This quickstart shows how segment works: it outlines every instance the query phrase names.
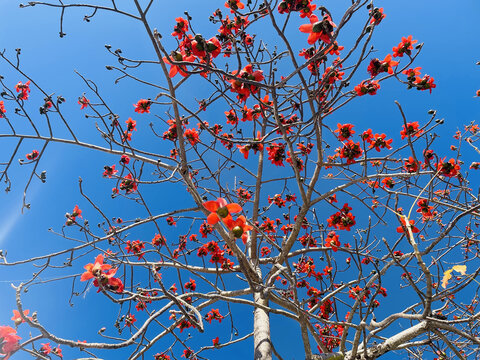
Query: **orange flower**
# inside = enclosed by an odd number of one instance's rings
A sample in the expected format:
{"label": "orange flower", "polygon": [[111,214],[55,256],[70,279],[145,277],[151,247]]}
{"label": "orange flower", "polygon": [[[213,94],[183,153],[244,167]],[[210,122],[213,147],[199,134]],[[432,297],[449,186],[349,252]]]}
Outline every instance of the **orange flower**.
{"label": "orange flower", "polygon": [[409,57],[411,54],[411,50],[413,50],[413,45],[419,41],[415,40],[412,40],[412,35],[409,35],[408,38],[404,37],[402,37],[402,41],[401,42],[397,47],[393,47],[393,56],[396,57],[403,57],[404,54],[407,54]]}
{"label": "orange flower", "polygon": [[101,254],[96,257],[94,264],[90,263],[84,266],[84,267],[87,271],[83,273],[81,277],[81,281],[86,281],[95,277],[97,277],[101,275],[102,271],[108,270],[111,269],[111,265],[105,264],[103,264],[104,258],[102,254]]}
{"label": "orange flower", "polygon": [[304,33],[310,33],[307,41],[310,45],[314,44],[316,41],[321,40],[328,44],[332,43],[331,42],[332,34],[333,30],[336,26],[331,20],[330,16],[327,14],[325,14],[321,22],[316,15],[311,15],[309,19],[310,19],[310,24],[304,24],[299,27],[299,30]]}
{"label": "orange flower", "polygon": [[249,145],[242,146],[238,144],[237,145],[238,150],[239,148],[239,152],[243,154],[245,159],[248,159],[250,147]]}
{"label": "orange flower", "polygon": [[246,244],[248,237],[247,232],[253,229],[253,227],[252,227],[246,223],[246,218],[242,215],[235,220],[234,221],[231,217],[226,219],[226,224],[229,229],[232,230],[233,235],[237,238],[241,238],[244,244]]}
{"label": "orange flower", "polygon": [[[17,326],[26,321],[22,319],[22,318],[19,311],[15,310],[13,310],[13,316],[11,319],[15,324]],[[28,314],[29,314],[30,310],[25,310],[24,309],[23,314],[26,318]],[[33,319],[31,317],[27,317],[31,320]]]}
{"label": "orange flower", "polygon": [[207,218],[207,222],[212,225],[218,223],[222,219],[226,223],[228,219],[232,219],[230,213],[237,213],[243,210],[241,206],[236,203],[227,204],[226,200],[222,198],[219,198],[215,201],[208,201],[203,204],[204,207],[211,212]]}
{"label": "orange flower", "polygon": [[2,360],[7,360],[10,356],[10,354],[18,349],[18,341],[22,338],[16,335],[16,330],[8,326],[0,326],[0,338],[2,339],[2,343],[0,343],[0,355],[5,355],[5,357],[2,357]]}
{"label": "orange flower", "polygon": [[[408,233],[405,218],[403,217],[400,218],[401,224],[402,225],[396,228],[397,233]],[[409,220],[410,227],[412,231],[412,233],[418,233],[419,231],[419,229],[414,226],[415,222],[414,220]]]}

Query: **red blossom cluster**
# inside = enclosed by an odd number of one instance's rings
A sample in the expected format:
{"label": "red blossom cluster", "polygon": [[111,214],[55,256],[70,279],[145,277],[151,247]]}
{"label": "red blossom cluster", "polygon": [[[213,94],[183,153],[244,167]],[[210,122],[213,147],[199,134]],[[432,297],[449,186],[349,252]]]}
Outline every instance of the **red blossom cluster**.
{"label": "red blossom cluster", "polygon": [[327,219],[328,223],[328,226],[333,227],[336,229],[350,231],[350,228],[356,224],[355,218],[351,212],[352,208],[346,202],[339,211],[332,215]]}
{"label": "red blossom cluster", "polygon": [[301,18],[310,17],[315,9],[316,9],[316,5],[312,4],[310,0],[282,0],[278,7],[278,12],[281,14],[293,12],[299,12]]}
{"label": "red blossom cluster", "polygon": [[18,82],[15,86],[15,89],[18,94],[19,92],[18,99],[23,100],[28,100],[29,94],[31,90],[30,89],[30,80],[23,84],[22,82]]}
{"label": "red blossom cluster", "polygon": [[[237,99],[241,102],[245,102],[249,98],[251,94],[257,94],[259,90],[258,86],[251,83],[252,82],[260,82],[264,80],[263,72],[260,70],[253,70],[253,67],[250,63],[241,70],[239,72],[235,70],[231,73],[231,77],[227,78],[227,82],[231,84],[230,90],[235,93],[237,93]],[[248,83],[245,81],[247,79]]]}
{"label": "red blossom cluster", "polygon": [[112,266],[108,264],[104,264],[104,256],[100,254],[95,259],[95,263],[90,263],[84,266],[85,270],[81,277],[81,281],[87,281],[93,278],[94,282],[93,283],[95,287],[99,287],[98,291],[99,293],[102,289],[112,291],[118,293],[122,293],[124,289],[124,285],[120,279],[114,277],[117,271],[117,268],[112,268]]}

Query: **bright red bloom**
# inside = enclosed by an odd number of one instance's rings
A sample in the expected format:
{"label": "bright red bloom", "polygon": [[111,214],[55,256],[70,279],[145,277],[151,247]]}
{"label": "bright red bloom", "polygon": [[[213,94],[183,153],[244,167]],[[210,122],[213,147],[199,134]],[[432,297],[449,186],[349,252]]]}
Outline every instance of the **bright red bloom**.
{"label": "bright red bloom", "polygon": [[103,177],[107,177],[110,178],[116,174],[117,172],[118,174],[118,170],[115,169],[116,164],[115,166],[115,164],[111,166],[104,166],[104,171],[102,175]]}
{"label": "bright red bloom", "polygon": [[386,148],[390,150],[393,148],[389,145],[393,142],[393,139],[391,139],[385,140],[386,136],[385,134],[375,134],[370,142],[370,149],[375,148],[379,153],[380,149]]}
{"label": "bright red bloom", "polygon": [[[396,231],[398,232],[396,233],[404,233],[408,234],[408,232],[405,218],[403,216],[400,218],[401,226],[397,227]],[[419,229],[414,226],[415,222],[414,220],[409,220],[409,224],[412,231],[412,233],[418,233],[419,231]]]}
{"label": "bright red bloom", "polygon": [[125,122],[127,126],[127,131],[129,132],[136,131],[136,121],[131,118],[128,118]]}
{"label": "bright red bloom", "polygon": [[386,16],[383,12],[383,8],[374,8],[374,9],[370,11],[372,18],[370,22],[370,24],[376,25],[380,24],[380,23]]}
{"label": "bright red bloom", "polygon": [[190,278],[189,281],[184,284],[184,288],[188,290],[191,290],[192,292],[196,290],[196,284],[195,280]]}
{"label": "bright red bloom", "polygon": [[189,141],[189,143],[193,146],[200,142],[199,135],[196,129],[194,128],[190,129],[185,130],[184,134],[185,138]]}
{"label": "bright red bloom", "polygon": [[247,232],[253,229],[251,226],[246,223],[246,218],[242,215],[235,220],[231,219],[232,218],[227,218],[226,225],[232,232],[236,239],[237,238],[241,238],[244,244],[246,244],[248,237]]}
{"label": "bright red bloom", "polygon": [[[20,312],[16,310],[13,310],[13,315],[11,319],[15,324],[15,326],[17,326],[25,322],[26,321],[22,319],[20,315]],[[29,314],[30,310],[24,310],[23,313],[23,315],[31,320],[32,320],[32,318],[27,316]]]}
{"label": "bright red bloom", "polygon": [[337,136],[338,140],[342,141],[346,140],[352,136],[355,132],[353,129],[354,125],[352,124],[342,124],[338,123],[337,126],[337,130],[333,131],[338,134]]}
{"label": "bright red bloom", "polygon": [[26,158],[29,160],[33,160],[37,159],[38,155],[39,157],[39,152],[37,150],[33,150],[31,153],[27,154],[26,153]]}
{"label": "bright red bloom", "polygon": [[299,27],[299,30],[304,33],[309,33],[309,38],[308,36],[307,42],[311,45],[320,40],[324,41],[326,43],[330,45],[333,31],[336,26],[332,21],[329,15],[325,14],[321,22],[316,15],[311,15],[309,19],[311,24],[304,24]]}
{"label": "bright red bloom", "polygon": [[434,84],[434,78],[429,76],[430,75],[424,75],[423,78],[417,77],[416,76],[415,81],[414,83],[418,90],[424,91],[425,90],[429,90],[431,94],[433,88],[436,88],[436,84]]}
{"label": "bright red bloom", "polygon": [[393,66],[396,66],[400,63],[396,61],[392,61],[392,57],[389,53],[382,62],[378,58],[372,59],[367,69],[367,70],[370,74],[372,78],[383,72],[388,72],[389,74],[393,74]]}
{"label": "bright red bloom", "polygon": [[428,200],[426,199],[422,199],[417,202],[417,206],[420,207],[415,211],[418,213],[422,214],[423,219],[428,219],[433,218],[434,215],[432,214],[433,206],[429,206]]}
{"label": "bright red bloom", "polygon": [[361,148],[359,143],[354,143],[353,140],[348,140],[340,150],[339,156],[342,158],[347,159],[347,165],[350,164],[355,163],[355,159],[359,157],[363,154],[363,150]]}
{"label": "bright red bloom", "polygon": [[154,355],[154,360],[171,360],[170,356],[169,355],[157,353],[157,354]]}
{"label": "bright red bloom", "polygon": [[18,82],[15,86],[15,89],[17,93],[21,93],[18,95],[18,99],[23,100],[27,100],[29,96],[30,91],[30,81],[27,81],[24,85],[22,82]]}
{"label": "bright red bloom", "polygon": [[62,350],[60,349],[60,345],[57,345],[56,347],[52,349],[52,353],[56,355],[61,358],[63,358]]}
{"label": "bright red bloom", "polygon": [[46,344],[41,343],[42,347],[41,346],[40,351],[43,355],[47,355],[51,353],[52,349],[52,346],[51,348],[50,343],[44,343]]}
{"label": "bright red bloom", "polygon": [[439,163],[435,165],[439,174],[448,177],[453,177],[458,175],[459,174],[460,166],[455,160],[456,159],[451,158],[448,162],[444,162],[445,158],[439,160]]}
{"label": "bright red bloom", "polygon": [[152,103],[150,100],[142,99],[135,104],[132,105],[136,108],[135,109],[134,111],[138,113],[149,113],[150,111],[150,107]]}
{"label": "bright red bloom", "polygon": [[219,309],[211,309],[207,314],[206,319],[210,324],[212,320],[218,320],[221,324],[221,322],[224,317],[219,313]]}
{"label": "bright red bloom", "polygon": [[142,251],[145,247],[144,243],[142,241],[138,240],[132,241],[128,240],[126,244],[127,245],[125,249],[127,250],[127,253],[132,253],[138,256],[138,260],[142,259],[142,258],[144,254]]}
{"label": "bright red bloom", "polygon": [[330,247],[335,253],[341,245],[340,241],[339,240],[339,236],[334,232],[336,231],[330,231],[325,239],[325,247]]}
{"label": "bright red bloom", "polygon": [[242,200],[250,200],[252,196],[250,192],[247,190],[240,187],[236,190],[238,198]]}
{"label": "bright red bloom", "polygon": [[22,338],[16,335],[16,330],[8,326],[0,326],[0,340],[1,338],[0,347],[0,354],[6,356],[1,359],[5,360],[9,359],[11,353],[18,349],[18,341]]}
{"label": "bright red bloom", "polygon": [[413,45],[419,41],[415,40],[412,40],[412,35],[409,35],[408,38],[402,37],[402,40],[397,47],[393,47],[393,56],[396,57],[403,57],[404,54],[407,54],[409,57],[411,54],[411,50],[413,50]]}
{"label": "bright red bloom", "polygon": [[217,336],[216,338],[212,339],[213,346],[215,346],[215,347],[219,345],[219,337]]}
{"label": "bright red bloom", "polygon": [[166,240],[162,235],[158,234],[156,234],[152,240],[152,245],[155,246],[160,246],[160,247],[166,244]]}
{"label": "bright red bloom", "polygon": [[322,76],[322,82],[323,82],[330,85],[338,81],[343,79],[344,72],[339,70],[332,67],[327,67],[325,70],[324,74]]}
{"label": "bright red bloom", "polygon": [[[169,77],[172,78],[178,73],[184,77],[188,76],[187,69],[184,65],[176,65],[170,62],[167,57],[164,57],[163,60],[165,63],[170,65]],[[177,51],[178,52],[173,52],[170,56],[170,58],[174,61],[181,61],[192,62],[196,59],[194,55],[190,55],[188,56],[184,53],[179,52]]]}
{"label": "bright red bloom", "polygon": [[344,48],[344,46],[339,46],[336,40],[334,43],[330,45],[330,46],[327,50],[330,55],[340,55],[340,50],[341,52]]}
{"label": "bright red bloom", "polygon": [[91,263],[84,266],[85,270],[88,270],[81,275],[81,281],[86,281],[93,278],[98,277],[102,274],[103,271],[108,270],[112,268],[112,266],[107,264],[103,264],[104,258],[102,254],[101,254],[96,257],[94,264]]}
{"label": "bright red bloom", "polygon": [[238,124],[238,119],[239,121],[237,114],[236,116],[235,110],[231,109],[232,110],[226,111],[224,113],[227,119],[227,124],[235,125]]}
{"label": "bright red bloom", "polygon": [[285,144],[279,143],[281,144],[273,143],[267,148],[267,150],[269,155],[268,159],[271,160],[272,164],[279,166],[284,166],[283,163],[284,158],[285,160]]}
{"label": "bright red bloom", "polygon": [[[241,102],[245,102],[251,94],[256,94],[258,91],[258,87],[254,85],[248,84],[237,79],[232,78],[231,80],[227,78],[227,82],[231,83],[231,91],[237,93],[237,99]],[[245,79],[250,81],[259,82],[264,80],[263,72],[260,70],[253,71],[253,68],[251,64],[247,64],[240,72],[234,71],[233,70],[232,75],[238,78]]]}
{"label": "bright red bloom", "polygon": [[282,0],[278,7],[278,10],[280,14],[288,13],[293,12],[300,12],[300,17],[303,18],[311,16],[317,5],[311,4],[311,0]]}
{"label": "bright red bloom", "polygon": [[378,81],[370,80],[363,80],[359,85],[355,86],[354,90],[355,90],[358,96],[362,96],[366,94],[373,95],[375,95],[377,91],[380,87],[380,85]]}
{"label": "bright red bloom", "polygon": [[125,176],[119,186],[120,190],[125,190],[127,195],[133,192],[136,192],[138,188],[138,186],[135,178],[134,180],[132,174],[129,174]]}
{"label": "bright red bloom", "polygon": [[129,164],[130,160],[129,156],[125,154],[124,153],[121,157],[119,162],[125,165]]}
{"label": "bright red bloom", "polygon": [[365,131],[360,135],[361,139],[370,143],[373,137],[372,131],[373,130],[369,129]]}
{"label": "bright red bloom", "polygon": [[103,264],[104,257],[100,254],[95,258],[95,263],[91,263],[84,266],[87,271],[81,275],[81,281],[87,281],[93,278],[95,279],[93,283],[95,287],[99,287],[98,293],[101,289],[101,287],[118,293],[122,293],[124,289],[124,286],[121,280],[113,277],[118,269],[112,268],[111,265]]}
{"label": "bright red bloom", "polygon": [[226,200],[222,198],[219,198],[215,201],[208,201],[202,204],[204,207],[211,212],[207,218],[207,223],[213,225],[217,223],[222,219],[225,223],[227,219],[231,219],[231,213],[237,213],[243,210],[239,204],[235,203],[228,204]]}
{"label": "bright red bloom", "polygon": [[245,5],[239,0],[227,0],[229,1],[225,2],[225,7],[231,9],[231,13],[235,13],[234,12],[239,10],[240,9],[244,9]]}
{"label": "bright red bloom", "polygon": [[404,168],[408,173],[412,173],[417,172],[419,167],[419,163],[415,161],[416,160],[412,157],[409,157],[404,163]]}
{"label": "bright red bloom", "polygon": [[5,113],[6,113],[6,110],[4,106],[4,101],[0,101],[0,118],[3,118]]}
{"label": "bright red bloom", "polygon": [[80,108],[81,110],[85,108],[89,105],[89,101],[83,94],[83,96],[78,98],[78,104],[82,106]]}
{"label": "bright red bloom", "polygon": [[423,129],[419,131],[419,123],[417,122],[413,122],[411,123],[407,123],[407,126],[403,125],[402,130],[400,133],[401,134],[401,138],[403,139],[408,136],[419,137],[423,133]]}
{"label": "bright red bloom", "polygon": [[347,205],[349,204],[347,202],[339,212],[332,215],[327,219],[328,225],[337,229],[350,231],[350,228],[356,224],[355,217],[349,211],[353,209]]}
{"label": "bright red bloom", "polygon": [[248,144],[243,146],[238,144],[237,143],[237,148],[238,148],[240,153],[242,153],[245,159],[248,159],[250,147]]}
{"label": "bright red bloom", "polygon": [[134,323],[135,322],[137,321],[134,315],[133,314],[129,314],[125,316],[125,326],[131,327]]}
{"label": "bright red bloom", "polygon": [[174,26],[174,30],[172,34],[171,35],[175,37],[176,35],[180,41],[181,40],[188,30],[188,21],[182,18],[183,17],[179,17],[174,20],[178,23]]}
{"label": "bright red bloom", "polygon": [[401,72],[406,75],[407,75],[408,79],[414,80],[417,75],[420,75],[421,72],[419,71],[423,68],[419,67],[415,67],[417,68],[410,68]]}
{"label": "bright red bloom", "polygon": [[392,189],[394,187],[395,183],[395,182],[392,177],[387,177],[383,179],[382,182],[383,185],[381,186],[384,188]]}

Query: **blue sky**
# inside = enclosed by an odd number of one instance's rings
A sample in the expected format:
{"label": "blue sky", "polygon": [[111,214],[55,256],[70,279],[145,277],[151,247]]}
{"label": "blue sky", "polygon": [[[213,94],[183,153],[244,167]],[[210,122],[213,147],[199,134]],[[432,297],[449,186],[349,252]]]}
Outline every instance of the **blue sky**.
{"label": "blue sky", "polygon": [[[360,128],[373,127],[377,133],[398,131],[403,124],[393,100],[398,100],[403,105],[409,121],[426,121],[428,109],[435,108],[446,123],[439,131],[440,145],[447,154],[453,132],[478,118],[479,107],[475,92],[480,86],[480,68],[474,64],[479,60],[478,35],[475,28],[480,10],[479,1],[462,1],[461,6],[450,1],[401,1],[377,1],[387,15],[375,35],[373,43],[378,50],[378,57],[383,58],[404,36],[411,35],[425,45],[415,64],[435,78],[436,88],[432,93],[409,90],[393,81],[383,83],[378,95],[356,101],[334,115],[332,122],[351,122]],[[22,49],[22,68],[50,93],[62,94],[67,100],[63,108],[79,138],[98,143],[102,143],[94,128],[94,120],[85,118],[78,108],[77,99],[87,88],[74,70],[95,81],[110,104],[124,118],[135,115],[132,104],[140,98],[154,97],[155,92],[145,86],[126,80],[114,85],[115,74],[105,70],[105,65],[115,64],[115,60],[104,48],[107,43],[136,58],[153,58],[154,54],[142,27],[134,21],[109,14],[100,13],[89,23],[82,21],[85,10],[74,10],[66,12],[64,28],[65,38],[59,38],[59,10],[42,7],[18,9],[18,1],[2,1],[0,5],[0,13],[4,14],[0,23],[0,47],[12,58],[17,47]],[[51,144],[39,168],[47,171],[47,183],[34,181],[27,194],[27,200],[33,207],[21,215],[22,195],[29,169],[15,164],[10,175],[13,180],[12,192],[0,194],[0,249],[7,250],[10,261],[21,259],[70,246],[66,239],[48,232],[49,227],[59,232],[65,220],[64,216],[76,203],[88,214],[94,212],[79,195],[78,178],[83,177],[85,191],[100,205],[112,209],[109,215],[130,219],[144,215],[128,202],[119,200],[113,204],[109,194],[113,183],[101,177],[103,166],[118,161],[115,157],[96,156],[89,150]],[[65,281],[34,287],[32,296],[26,296],[26,308],[38,311],[40,320],[63,337],[75,339],[89,333],[88,340],[96,340],[96,331],[105,324],[101,320],[104,315],[116,316],[117,309],[110,307],[106,299],[91,289],[86,297],[76,298],[71,309],[68,304],[70,282]],[[157,5],[151,10],[150,21],[165,36],[167,49],[176,45],[169,35],[174,24],[173,19],[188,10],[194,18],[196,30],[208,37],[215,33],[216,28],[205,20],[218,7],[223,9],[223,1],[195,1],[179,0],[165,6]],[[8,283],[27,279],[35,269],[29,266],[17,268],[0,267],[0,324],[8,324],[14,303],[14,293]],[[291,346],[291,336],[298,336],[296,326],[272,316],[272,333],[285,359],[301,359],[298,347]],[[154,189],[145,190],[154,211],[162,211],[168,203],[184,206],[194,203],[172,187],[163,189],[161,194]],[[338,40],[346,46],[352,42],[356,29],[365,19],[357,15]],[[0,61],[0,73],[12,87],[24,78],[16,74],[4,63]],[[332,10],[334,22],[350,1],[328,0],[323,5]],[[137,121],[139,130],[135,135],[141,141],[149,130],[148,122],[156,120],[153,115],[145,115]],[[192,344],[210,343],[211,335],[225,329],[216,324],[209,334],[196,337]],[[239,358],[250,357],[252,341],[234,348]],[[1,139],[0,146],[3,162],[10,153],[14,143]],[[235,322],[240,330],[249,331],[251,314]],[[81,266],[47,274],[45,278],[82,271]],[[184,98],[201,98],[201,92],[193,87],[180,95]],[[22,156],[38,147],[38,143],[26,142],[18,153]],[[306,35],[298,34],[294,39],[295,48],[307,47]],[[147,240],[153,229],[146,228],[131,235]],[[148,68],[141,74],[146,78],[159,78],[157,69]],[[473,161],[479,156],[467,148],[464,156]],[[149,142],[146,147],[160,152],[169,150],[157,148],[157,143]],[[212,358],[229,354],[227,350],[205,356]],[[261,32],[266,39],[274,39],[273,34]],[[33,89],[31,98],[42,101]],[[83,258],[90,263],[96,254]],[[358,76],[358,81],[367,76],[366,72]],[[294,24],[306,22],[296,18]],[[1,124],[0,131],[5,131],[5,124]],[[19,353],[18,360],[27,355]],[[38,104],[29,104],[33,110]]]}

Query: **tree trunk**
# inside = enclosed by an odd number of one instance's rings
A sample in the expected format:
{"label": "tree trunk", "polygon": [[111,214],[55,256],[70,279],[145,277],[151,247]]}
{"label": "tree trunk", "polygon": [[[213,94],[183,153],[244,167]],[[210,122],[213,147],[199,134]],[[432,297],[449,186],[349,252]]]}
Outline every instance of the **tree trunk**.
{"label": "tree trunk", "polygon": [[[272,352],[270,332],[270,327],[269,316],[268,312],[262,309],[257,307],[254,311],[254,360],[272,360]],[[254,293],[254,299],[255,303],[264,306],[268,306],[268,300],[261,297],[261,293]]]}

